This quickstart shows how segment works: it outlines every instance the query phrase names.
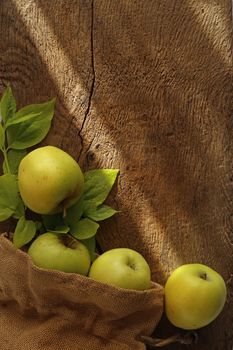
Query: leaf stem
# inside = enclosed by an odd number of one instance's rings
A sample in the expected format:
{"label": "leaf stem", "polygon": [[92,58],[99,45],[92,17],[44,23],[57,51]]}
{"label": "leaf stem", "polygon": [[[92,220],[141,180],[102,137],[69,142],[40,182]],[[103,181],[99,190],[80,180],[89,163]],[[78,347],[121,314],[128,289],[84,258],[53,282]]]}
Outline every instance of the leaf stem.
{"label": "leaf stem", "polygon": [[4,157],[6,168],[8,173],[11,174],[10,168],[7,155],[7,151],[5,147],[3,147],[2,150]]}
{"label": "leaf stem", "polygon": [[7,173],[11,174],[10,166],[9,165],[7,153],[9,149],[8,144],[7,146],[6,130],[6,126],[4,121],[2,124],[2,125],[5,136],[5,141],[3,145],[2,146],[1,150],[4,156],[5,165],[6,167]]}

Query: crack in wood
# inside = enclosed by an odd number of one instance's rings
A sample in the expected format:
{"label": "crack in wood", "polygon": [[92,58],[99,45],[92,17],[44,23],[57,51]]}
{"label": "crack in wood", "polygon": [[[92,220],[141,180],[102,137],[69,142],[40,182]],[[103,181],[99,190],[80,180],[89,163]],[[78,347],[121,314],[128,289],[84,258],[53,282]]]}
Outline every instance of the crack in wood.
{"label": "crack in wood", "polygon": [[78,135],[80,138],[81,145],[81,149],[78,158],[78,163],[82,155],[84,148],[84,141],[82,135],[81,135],[84,128],[90,112],[94,90],[95,82],[95,71],[94,52],[94,41],[93,36],[94,28],[93,30],[94,16],[94,0],[92,0],[92,4],[91,19],[91,33],[90,37],[91,43],[91,56],[92,76],[92,82],[89,97],[88,101],[88,105],[85,113],[81,127],[78,133]]}

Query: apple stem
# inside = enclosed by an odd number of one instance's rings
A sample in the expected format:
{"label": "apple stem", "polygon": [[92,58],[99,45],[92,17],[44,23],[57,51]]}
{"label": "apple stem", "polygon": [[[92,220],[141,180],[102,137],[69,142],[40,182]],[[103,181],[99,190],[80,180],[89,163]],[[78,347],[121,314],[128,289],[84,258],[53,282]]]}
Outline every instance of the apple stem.
{"label": "apple stem", "polygon": [[184,334],[177,334],[166,339],[154,338],[146,336],[142,336],[141,335],[140,340],[147,345],[154,347],[163,347],[169,345],[169,344],[178,343],[186,345],[189,345],[194,343],[196,344],[198,340],[198,336],[196,332],[188,332]]}
{"label": "apple stem", "polygon": [[205,273],[201,273],[200,276],[202,279],[207,280],[207,274]]}

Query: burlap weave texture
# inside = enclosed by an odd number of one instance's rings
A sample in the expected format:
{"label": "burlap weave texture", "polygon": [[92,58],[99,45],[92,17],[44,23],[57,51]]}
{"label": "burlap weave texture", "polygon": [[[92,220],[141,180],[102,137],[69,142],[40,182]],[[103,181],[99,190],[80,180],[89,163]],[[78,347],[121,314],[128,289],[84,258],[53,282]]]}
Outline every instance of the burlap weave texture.
{"label": "burlap weave texture", "polygon": [[16,250],[6,237],[0,236],[0,350],[53,350],[57,349],[68,350],[98,350],[103,349],[114,350],[145,349],[144,344],[138,340],[140,335],[150,335],[155,328],[161,316],[163,308],[163,287],[153,282],[151,289],[141,292],[112,287],[77,274],[68,274],[57,271],[40,269],[35,266],[28,255],[20,250]]}

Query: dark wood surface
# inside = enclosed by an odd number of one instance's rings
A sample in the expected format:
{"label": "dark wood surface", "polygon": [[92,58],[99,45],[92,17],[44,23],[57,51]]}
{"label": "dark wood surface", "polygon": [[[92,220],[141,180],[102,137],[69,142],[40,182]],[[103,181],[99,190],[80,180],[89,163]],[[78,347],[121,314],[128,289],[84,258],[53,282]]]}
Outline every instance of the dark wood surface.
{"label": "dark wood surface", "polygon": [[[211,325],[199,331],[199,343],[189,349],[208,350],[233,350],[233,238],[232,212],[233,176],[232,172],[233,144],[233,79],[231,3],[226,0],[197,1],[193,0],[172,1],[82,0],[1,0],[0,5],[0,93],[10,82],[20,107],[26,104],[40,102],[56,96],[56,112],[51,132],[43,144],[53,144],[67,151],[78,160],[83,170],[104,167],[120,168],[121,175],[109,201],[122,212],[103,225],[97,238],[103,250],[121,246],[128,246],[144,254],[150,264],[154,280],[164,284],[170,272],[178,265],[190,262],[201,262],[217,270],[225,278],[228,288],[227,304],[221,316]],[[155,333],[165,337],[175,332],[163,319]],[[168,349],[184,349],[170,345]]]}

